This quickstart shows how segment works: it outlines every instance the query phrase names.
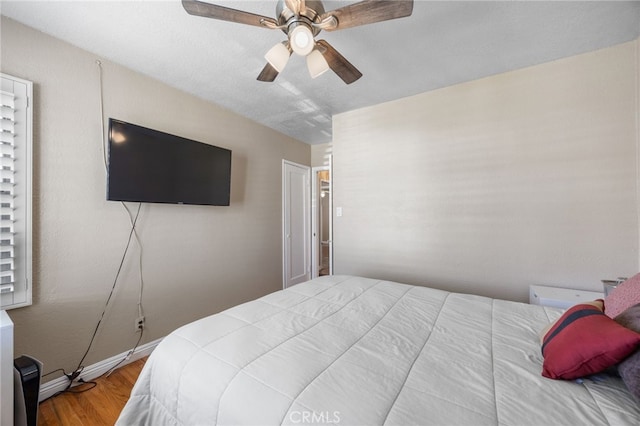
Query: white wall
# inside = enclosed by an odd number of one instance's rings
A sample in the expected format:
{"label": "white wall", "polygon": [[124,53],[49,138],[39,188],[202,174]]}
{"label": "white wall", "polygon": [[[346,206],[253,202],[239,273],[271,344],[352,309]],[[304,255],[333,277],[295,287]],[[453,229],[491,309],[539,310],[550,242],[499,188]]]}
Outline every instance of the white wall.
{"label": "white wall", "polygon": [[330,158],[332,154],[332,147],[331,143],[325,143],[323,144],[319,144],[311,145],[311,165],[314,167],[329,166],[330,162]]}
{"label": "white wall", "polygon": [[637,145],[638,89],[637,41],[480,80],[334,116],[334,206],[343,208],[344,216],[334,218],[335,273],[357,274],[517,300],[525,301],[529,284],[557,285],[596,290],[602,289],[599,280],[638,272]]}
{"label": "white wall", "polygon": [[[146,321],[143,343],[162,337],[178,326],[281,288],[281,159],[310,165],[310,147],[247,119],[103,59],[105,115],[233,150],[231,207],[144,204],[137,227],[143,243],[144,301]],[[45,362],[45,371],[61,368],[73,371],[86,348],[110,290],[130,230],[129,219],[119,202],[106,202],[106,180],[101,151],[97,56],[2,17],[1,36],[1,71],[34,81],[34,306],[9,311],[15,325],[15,353],[31,355]],[[138,290],[137,258],[140,250],[132,245],[103,327],[84,365],[91,364],[130,349],[137,340],[134,328]]]}

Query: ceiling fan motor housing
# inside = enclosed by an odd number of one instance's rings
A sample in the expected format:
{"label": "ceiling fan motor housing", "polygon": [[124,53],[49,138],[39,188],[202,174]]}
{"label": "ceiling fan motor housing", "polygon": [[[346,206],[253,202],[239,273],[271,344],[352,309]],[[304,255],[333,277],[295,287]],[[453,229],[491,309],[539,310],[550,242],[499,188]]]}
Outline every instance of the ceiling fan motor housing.
{"label": "ceiling fan motor housing", "polygon": [[322,2],[311,0],[305,2],[306,5],[304,9],[297,15],[286,6],[284,0],[279,0],[276,5],[276,11],[277,21],[279,25],[283,26],[283,31],[286,35],[293,31],[296,26],[304,25],[310,30],[314,37],[321,31],[321,29],[311,24],[315,23],[317,24],[321,21],[321,17],[325,12]]}

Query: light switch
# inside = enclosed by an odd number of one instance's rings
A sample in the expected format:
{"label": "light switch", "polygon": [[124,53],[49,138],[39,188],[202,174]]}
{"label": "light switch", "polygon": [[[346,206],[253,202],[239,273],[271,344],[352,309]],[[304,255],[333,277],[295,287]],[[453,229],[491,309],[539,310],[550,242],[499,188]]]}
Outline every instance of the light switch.
{"label": "light switch", "polygon": [[341,217],[342,215],[342,207],[336,207],[336,215],[337,217]]}

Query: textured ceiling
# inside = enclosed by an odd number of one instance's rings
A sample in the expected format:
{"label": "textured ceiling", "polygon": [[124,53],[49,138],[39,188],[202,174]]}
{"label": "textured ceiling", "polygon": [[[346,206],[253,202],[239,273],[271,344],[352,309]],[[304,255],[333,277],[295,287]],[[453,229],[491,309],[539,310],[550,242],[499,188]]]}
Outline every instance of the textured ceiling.
{"label": "textured ceiling", "polygon": [[[335,114],[436,89],[629,41],[640,36],[640,1],[594,1],[504,1],[437,2],[416,0],[412,17],[332,32],[321,32],[318,39],[324,38],[364,74],[360,80],[347,86],[331,71],[313,80],[309,77],[303,58],[294,55],[273,84],[255,80],[265,63],[263,56],[276,43],[285,39],[283,32],[187,15],[179,1],[2,1],[0,11],[4,15],[75,45],[210,101],[309,144],[328,142],[332,139],[331,117]],[[207,1],[267,16],[275,16],[276,1]],[[325,9],[332,10],[355,1],[324,1]]]}

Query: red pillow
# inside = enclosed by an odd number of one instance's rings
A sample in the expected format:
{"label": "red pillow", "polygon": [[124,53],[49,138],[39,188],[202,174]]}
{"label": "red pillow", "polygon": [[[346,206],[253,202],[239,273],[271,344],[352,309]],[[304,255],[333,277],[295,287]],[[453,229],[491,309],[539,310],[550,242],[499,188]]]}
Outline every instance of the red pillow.
{"label": "red pillow", "polygon": [[542,351],[544,358],[542,376],[554,379],[574,379],[597,373],[620,362],[633,352],[640,343],[640,333],[635,332],[620,325],[606,315],[596,306],[589,304],[579,304],[570,308],[556,321],[543,338]]}
{"label": "red pillow", "polygon": [[614,318],[632,306],[640,303],[640,273],[628,279],[616,287],[605,299],[605,314],[611,318]]}

